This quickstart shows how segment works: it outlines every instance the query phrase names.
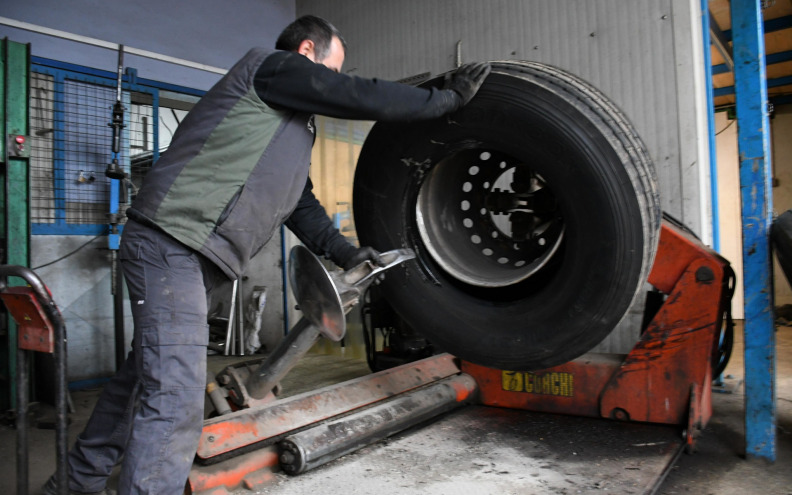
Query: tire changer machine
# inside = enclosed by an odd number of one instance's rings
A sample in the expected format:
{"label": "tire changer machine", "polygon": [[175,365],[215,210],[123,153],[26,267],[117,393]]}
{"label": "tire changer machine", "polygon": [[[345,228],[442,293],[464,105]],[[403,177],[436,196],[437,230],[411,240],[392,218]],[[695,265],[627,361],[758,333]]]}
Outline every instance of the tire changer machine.
{"label": "tire changer machine", "polygon": [[679,429],[678,451],[693,451],[698,436],[712,415],[712,382],[724,353],[721,339],[731,329],[728,323],[734,276],[728,262],[670,219],[664,219],[654,265],[648,280],[661,297],[657,308],[645,317],[647,323],[639,340],[627,355],[589,353],[567,363],[546,370],[520,371],[490,369],[442,353],[342,383],[278,400],[278,384],[321,335],[336,342],[345,335],[345,316],[360,300],[367,287],[385,271],[415,256],[408,249],[383,253],[384,268],[366,262],[346,272],[329,274],[310,250],[297,246],[290,255],[290,280],[303,316],[274,352],[254,367],[244,363],[227,367],[206,388],[218,415],[205,421],[187,491],[218,495],[244,486],[251,489],[273,479],[277,470],[296,475],[466,404],[473,404],[635,422],[676,425]]}

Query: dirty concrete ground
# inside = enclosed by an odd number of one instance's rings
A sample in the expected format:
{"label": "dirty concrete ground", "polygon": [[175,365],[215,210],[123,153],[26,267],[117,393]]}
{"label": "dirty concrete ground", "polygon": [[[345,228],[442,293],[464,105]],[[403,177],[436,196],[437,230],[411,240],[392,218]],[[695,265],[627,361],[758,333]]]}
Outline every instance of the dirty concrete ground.
{"label": "dirty concrete ground", "polygon": [[519,411],[477,406],[468,406],[427,425],[363,449],[329,464],[295,477],[278,475],[274,484],[260,488],[258,494],[292,494],[317,492],[354,494],[403,495],[422,493],[442,495],[471,494],[556,494],[561,495],[607,491],[611,493],[640,494],[649,491],[675,452],[674,443],[678,437],[674,429],[635,424],[621,425],[609,421],[544,414],[529,414]]}
{"label": "dirty concrete ground", "polygon": [[714,415],[699,442],[697,453],[680,455],[675,462],[668,464],[673,458],[666,449],[679,436],[676,430],[653,426],[623,424],[605,420],[559,416],[481,407],[463,408],[430,424],[395,436],[297,477],[278,474],[274,483],[258,489],[258,493],[292,495],[312,492],[390,495],[421,493],[437,495],[479,494],[629,494],[648,493],[666,465],[669,471],[655,493],[663,495],[687,494],[750,495],[792,495],[792,327],[779,327],[777,334],[778,367],[777,380],[777,461],[773,464],[745,458],[742,334],[738,324],[734,354],[725,372],[725,388],[729,393],[713,393]]}
{"label": "dirty concrete ground", "polygon": [[777,366],[776,379],[776,393],[777,433],[776,437],[777,457],[773,464],[760,460],[745,459],[745,443],[744,388],[741,384],[744,376],[743,363],[743,345],[742,325],[737,324],[734,352],[725,372],[727,388],[741,385],[731,394],[713,393],[713,417],[706,429],[695,454],[682,456],[671,471],[658,493],[662,495],[694,494],[743,495],[792,495],[792,326],[778,326],[776,334]]}
{"label": "dirty concrete ground", "polygon": [[[270,494],[338,493],[387,495],[421,493],[441,495],[517,494],[644,493],[648,482],[660,475],[657,468],[671,455],[664,450],[678,435],[676,431],[642,425],[625,425],[605,420],[547,415],[474,406],[468,406],[419,428],[411,429],[295,478],[278,473],[274,481],[253,491],[238,490],[233,495]],[[792,495],[792,327],[781,326],[777,333],[778,368],[777,377],[777,459],[774,464],[744,458],[744,398],[741,335],[738,330],[734,355],[726,371],[726,385],[733,393],[713,395],[714,415],[698,444],[697,454],[683,454],[669,466],[669,472],[656,493],[663,495],[690,494],[747,495]],[[54,431],[33,427],[30,431],[30,491],[35,494],[54,469]],[[0,456],[7,461],[0,465],[0,493],[16,493],[15,468],[15,430],[4,424],[0,428]],[[75,410],[71,415],[70,437],[72,441],[84,424],[98,395],[98,389],[72,393]],[[289,380],[307,390],[319,359],[327,369],[326,358],[312,358],[315,365],[295,370]],[[346,361],[333,365],[340,374],[358,374],[366,364]],[[38,415],[46,419],[49,411],[42,405]]]}

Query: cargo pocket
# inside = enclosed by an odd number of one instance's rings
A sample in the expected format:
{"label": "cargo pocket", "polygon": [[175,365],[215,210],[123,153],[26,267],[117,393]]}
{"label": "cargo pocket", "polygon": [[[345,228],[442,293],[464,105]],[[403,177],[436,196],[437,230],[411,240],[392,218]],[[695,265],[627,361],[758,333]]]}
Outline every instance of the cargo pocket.
{"label": "cargo pocket", "polygon": [[189,324],[180,326],[162,325],[142,329],[141,336],[140,368],[142,371],[140,377],[144,387],[149,390],[171,391],[182,390],[202,390],[206,386],[206,347],[208,343],[208,324]]}
{"label": "cargo pocket", "polygon": [[133,310],[136,305],[141,305],[145,303],[146,297],[146,282],[145,264],[141,260],[142,242],[122,242],[119,251],[119,257],[123,274],[127,285],[130,300]]}

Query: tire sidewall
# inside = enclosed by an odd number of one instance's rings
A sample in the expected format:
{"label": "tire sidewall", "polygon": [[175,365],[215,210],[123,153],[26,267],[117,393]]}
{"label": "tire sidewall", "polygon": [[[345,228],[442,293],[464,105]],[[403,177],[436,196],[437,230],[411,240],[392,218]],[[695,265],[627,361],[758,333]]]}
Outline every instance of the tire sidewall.
{"label": "tire sidewall", "polygon": [[[402,247],[414,249],[418,258],[387,274],[384,293],[402,317],[441,348],[472,362],[507,369],[536,369],[566,362],[598,343],[620,321],[641,282],[644,241],[638,201],[625,168],[626,155],[614,149],[612,135],[570,100],[536,78],[523,74],[493,73],[469,106],[442,119],[405,125],[376,124],[362,149],[355,180],[355,218],[361,243],[384,251]],[[428,252],[416,226],[415,206],[419,189],[436,164],[451,154],[464,149],[495,149],[527,164],[544,178],[559,202],[565,225],[564,244],[546,273],[507,289],[472,290],[443,271]]]}

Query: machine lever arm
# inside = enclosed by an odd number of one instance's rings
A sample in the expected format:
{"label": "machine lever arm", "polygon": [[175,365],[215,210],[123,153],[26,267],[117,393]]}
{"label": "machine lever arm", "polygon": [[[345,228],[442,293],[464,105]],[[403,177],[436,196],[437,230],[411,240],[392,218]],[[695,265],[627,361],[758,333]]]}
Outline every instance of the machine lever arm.
{"label": "machine lever arm", "polygon": [[380,254],[385,266],[377,266],[368,260],[344,272],[330,274],[314,254],[302,246],[296,246],[291,250],[290,263],[290,279],[295,296],[304,316],[289,332],[286,337],[257,369],[243,382],[229,373],[229,379],[234,399],[239,405],[248,406],[251,400],[264,400],[274,389],[283,378],[310,349],[321,334],[332,341],[339,341],[344,337],[346,329],[345,315],[358,303],[365,289],[385,271],[415,257],[414,251],[407,249],[394,250]]}

